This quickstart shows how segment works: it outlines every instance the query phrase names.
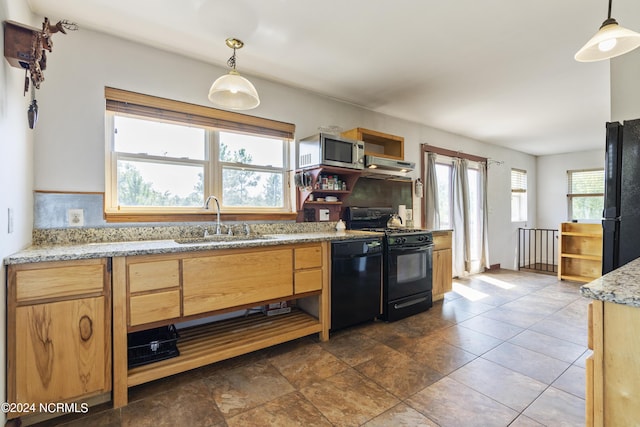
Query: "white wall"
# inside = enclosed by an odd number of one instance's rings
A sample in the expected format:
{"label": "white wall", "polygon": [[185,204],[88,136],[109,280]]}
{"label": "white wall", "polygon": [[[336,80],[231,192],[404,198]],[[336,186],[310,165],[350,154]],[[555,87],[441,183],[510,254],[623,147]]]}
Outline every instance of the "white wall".
{"label": "white wall", "polygon": [[640,48],[610,60],[611,88],[611,121],[621,121],[640,118],[640,85],[638,82],[638,76],[640,76]]}
{"label": "white wall", "polygon": [[[206,97],[211,82],[226,70],[208,64],[88,30],[81,30],[56,37],[53,53],[49,55],[45,81],[39,98],[41,115],[36,134],[35,167],[35,189],[67,191],[104,191],[104,85],[204,105],[210,105]],[[489,174],[489,191],[491,246],[491,262],[511,269],[516,240],[515,229],[510,226],[509,171],[511,167],[528,169],[535,184],[535,157],[369,111],[295,88],[249,76],[260,93],[262,104],[249,114],[295,123],[297,137],[313,134],[319,126],[335,125],[348,129],[359,126],[405,137],[405,158],[419,164],[420,144],[425,143],[503,161],[501,166],[492,165]],[[530,201],[531,219],[535,216],[535,198]],[[416,170],[412,177],[417,178],[420,170]],[[420,212],[417,208],[414,217],[419,218]]]}
{"label": "white wall", "polygon": [[[27,110],[30,99],[23,96],[24,71],[14,68],[3,58],[0,65],[0,259],[29,245],[31,241],[33,202],[32,190],[33,186],[33,134],[27,127]],[[0,22],[11,20],[34,26],[25,2],[21,0],[0,0]],[[0,282],[3,286],[3,290],[0,294],[0,366],[5,366],[6,296],[4,289],[6,289],[4,264],[0,262]],[[5,368],[0,371],[0,401],[6,402],[5,389]],[[13,210],[13,233],[8,232],[8,209]],[[0,34],[0,46],[4,46],[4,30]]]}
{"label": "white wall", "polygon": [[568,221],[568,206],[566,196],[568,192],[568,186],[567,170],[573,170],[603,168],[605,152],[604,148],[605,143],[604,129],[605,125],[603,122],[602,150],[594,150],[564,154],[543,156],[538,157],[537,187],[539,191],[537,195],[537,227],[542,228],[558,229],[560,223]]}

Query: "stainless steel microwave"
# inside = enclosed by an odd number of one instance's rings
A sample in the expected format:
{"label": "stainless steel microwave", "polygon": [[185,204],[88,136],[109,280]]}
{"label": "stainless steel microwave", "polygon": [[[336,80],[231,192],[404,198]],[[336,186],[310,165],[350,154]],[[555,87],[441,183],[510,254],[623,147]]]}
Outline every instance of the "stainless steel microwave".
{"label": "stainless steel microwave", "polygon": [[324,165],[329,166],[341,167],[355,169],[364,169],[364,142],[345,138],[330,134],[320,133],[315,135],[304,138],[298,140],[296,145],[297,151],[297,168],[300,169]]}

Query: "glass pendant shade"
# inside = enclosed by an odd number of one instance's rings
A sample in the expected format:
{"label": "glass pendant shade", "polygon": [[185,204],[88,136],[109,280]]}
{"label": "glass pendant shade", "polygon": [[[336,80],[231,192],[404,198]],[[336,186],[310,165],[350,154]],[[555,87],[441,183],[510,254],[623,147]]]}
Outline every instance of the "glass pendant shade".
{"label": "glass pendant shade", "polygon": [[605,21],[598,31],[574,56],[575,60],[582,62],[592,62],[612,58],[626,53],[640,46],[640,34],[620,26],[615,20],[610,18]]}
{"label": "glass pendant shade", "polygon": [[260,104],[260,100],[257,91],[251,82],[242,76],[233,68],[229,73],[220,77],[214,81],[209,91],[208,98],[211,102],[221,107],[236,110],[246,110],[255,108]]}

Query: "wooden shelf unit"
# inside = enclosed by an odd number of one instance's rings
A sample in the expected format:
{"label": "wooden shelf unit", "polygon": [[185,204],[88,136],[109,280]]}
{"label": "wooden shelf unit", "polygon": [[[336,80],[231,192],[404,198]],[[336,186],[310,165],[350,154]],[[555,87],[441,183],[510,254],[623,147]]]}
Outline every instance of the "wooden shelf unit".
{"label": "wooden shelf unit", "polygon": [[602,226],[598,223],[562,223],[560,227],[559,244],[558,277],[561,280],[567,280],[579,282],[589,282],[601,276],[602,266]]}
{"label": "wooden shelf unit", "polygon": [[261,313],[253,314],[249,316],[196,326],[180,330],[180,337],[178,341],[179,356],[128,370],[127,386],[130,387],[189,370],[193,368],[220,361],[285,342],[323,331],[319,320],[295,308],[290,313],[273,316],[267,316]]}
{"label": "wooden shelf unit", "polygon": [[[128,403],[128,387],[151,381],[306,336],[318,333],[321,342],[329,339],[329,255],[330,247],[328,242],[311,242],[296,244],[152,255],[137,255],[113,258],[113,401],[115,409]],[[282,301],[293,301],[290,313],[268,316],[262,312],[225,320],[214,321],[180,330],[177,345],[180,355],[129,369],[127,333],[179,322],[201,319],[209,319],[213,316],[262,306]],[[169,295],[177,281],[180,297],[176,304],[179,315],[176,319],[172,310],[163,309],[167,314],[163,320],[155,315],[155,305],[131,304],[140,294],[131,290],[151,292],[143,295],[159,296],[157,301],[165,302],[164,307],[170,307],[171,298],[162,298],[163,293]],[[147,319],[150,323],[139,325],[132,319]],[[134,309],[138,311],[137,316],[132,318],[131,313]],[[167,274],[174,271],[177,266],[177,275]],[[152,284],[156,288],[147,290]]]}
{"label": "wooden shelf unit", "polygon": [[[304,213],[305,207],[314,209],[314,217],[317,222],[319,217],[318,210],[322,208],[330,209],[330,221],[337,221],[340,217],[340,212],[342,203],[351,193],[357,181],[361,174],[360,170],[327,166],[313,168],[297,171],[310,174],[311,178],[311,190],[305,190],[298,189],[297,194],[297,206],[298,216],[297,221],[301,222],[305,221],[305,217]],[[337,175],[340,179],[346,183],[346,190],[334,190],[315,188],[320,185],[318,181],[321,174],[328,175]],[[309,201],[308,198],[312,194],[316,197],[324,197],[331,195],[338,197],[338,202],[316,201],[318,200]]]}
{"label": "wooden shelf unit", "polygon": [[341,133],[341,135],[347,138],[363,141],[365,142],[365,155],[371,155],[398,160],[404,160],[404,137],[384,133],[362,128],[355,128]]}

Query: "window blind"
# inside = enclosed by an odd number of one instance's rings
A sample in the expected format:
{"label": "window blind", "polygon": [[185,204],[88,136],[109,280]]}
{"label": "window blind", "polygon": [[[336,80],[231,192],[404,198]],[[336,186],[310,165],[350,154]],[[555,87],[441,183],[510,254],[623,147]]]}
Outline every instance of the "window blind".
{"label": "window blind", "polygon": [[595,170],[586,170],[568,171],[568,191],[569,195],[603,195],[605,182],[603,169],[599,169]]}
{"label": "window blind", "polygon": [[142,116],[197,126],[276,137],[286,139],[293,139],[296,125],[288,123],[197,105],[113,88],[105,87],[106,110],[121,113]]}
{"label": "window blind", "polygon": [[526,193],[527,189],[527,172],[523,170],[515,169],[511,169],[511,189],[512,193]]}

